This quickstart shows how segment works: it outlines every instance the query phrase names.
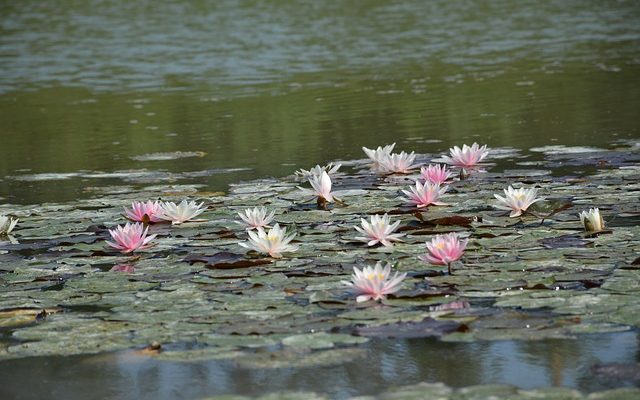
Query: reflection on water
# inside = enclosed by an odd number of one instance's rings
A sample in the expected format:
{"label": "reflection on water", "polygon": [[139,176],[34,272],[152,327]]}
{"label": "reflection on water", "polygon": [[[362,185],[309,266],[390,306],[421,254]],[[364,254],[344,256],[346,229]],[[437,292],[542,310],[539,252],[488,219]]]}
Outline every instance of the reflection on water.
{"label": "reflection on water", "polygon": [[[49,201],[67,201],[92,195],[85,187],[119,184],[123,182],[103,178],[98,180],[85,177],[87,171],[109,172],[124,171],[196,172],[195,176],[179,179],[180,183],[199,183],[209,191],[226,190],[228,184],[243,179],[291,174],[295,169],[338,159],[363,158],[361,147],[398,142],[398,150],[413,150],[424,153],[441,153],[453,145],[477,140],[493,147],[510,146],[525,148],[548,144],[591,145],[607,148],[611,140],[638,137],[635,118],[640,90],[636,90],[639,75],[591,72],[588,79],[563,90],[564,81],[577,71],[564,74],[536,76],[536,85],[524,88],[515,85],[520,76],[506,75],[486,81],[451,84],[436,77],[426,93],[413,93],[410,82],[397,82],[401,93],[379,94],[381,90],[396,82],[349,82],[339,88],[302,88],[287,95],[244,97],[212,102],[195,94],[150,92],[133,96],[62,88],[0,96],[0,118],[3,122],[3,145],[0,149],[0,191],[7,202],[26,203]],[[203,157],[145,161],[138,157],[151,153],[176,151],[207,152]],[[54,179],[25,182],[11,177],[44,173],[62,173]],[[212,169],[224,170],[237,168],[249,169],[228,173],[202,174]],[[617,96],[587,96],[585,92],[607,93],[614,86]],[[179,180],[175,177],[161,175],[157,180],[163,182]]]}
{"label": "reflection on water", "polygon": [[379,393],[393,386],[409,385],[424,381],[442,382],[451,387],[461,387],[489,383],[511,384],[524,389],[557,386],[576,388],[584,392],[598,391],[613,387],[639,385],[637,377],[624,380],[615,380],[597,373],[597,366],[613,362],[631,364],[637,374],[636,363],[640,361],[637,332],[582,336],[579,340],[550,340],[530,342],[508,341],[466,343],[447,343],[429,339],[393,340],[374,340],[362,346],[366,351],[366,358],[333,366],[292,369],[242,369],[230,361],[193,362],[189,363],[159,362],[130,352],[92,356],[52,357],[3,361],[0,365],[0,375],[4,378],[0,391],[4,398],[31,399],[51,397],[70,399],[85,399],[88,394],[99,393],[102,398],[135,399],[141,398],[150,399],[195,398],[202,396],[232,393],[253,396],[286,389],[327,394],[331,398],[346,398],[350,396]]}
{"label": "reflection on water", "polygon": [[[559,0],[546,2],[501,0],[473,2],[439,0],[427,2],[414,0],[397,3],[377,0],[345,1],[225,1],[159,2],[147,0],[134,2],[93,0],[87,1],[60,0],[52,2],[26,0],[1,4],[2,26],[1,51],[4,77],[0,89],[5,92],[23,88],[50,86],[80,86],[111,91],[114,87],[130,90],[154,88],[189,89],[204,85],[212,87],[235,86],[239,92],[252,93],[254,84],[285,82],[303,73],[329,72],[323,77],[312,82],[316,84],[337,81],[342,77],[411,78],[410,72],[442,68],[440,64],[462,67],[446,74],[451,81],[465,79],[465,70],[481,76],[505,73],[516,59],[537,60],[525,70],[562,71],[565,62],[578,61],[594,68],[615,72],[627,69],[625,61],[637,56],[637,43],[640,38],[640,9],[635,2],[603,2],[595,0],[569,3]],[[532,77],[522,76],[526,86]]]}

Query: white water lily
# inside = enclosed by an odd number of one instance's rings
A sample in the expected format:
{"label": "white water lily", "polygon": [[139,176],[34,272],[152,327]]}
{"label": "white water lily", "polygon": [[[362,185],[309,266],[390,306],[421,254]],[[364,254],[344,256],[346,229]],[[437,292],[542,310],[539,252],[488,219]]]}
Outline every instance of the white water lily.
{"label": "white water lily", "polygon": [[342,281],[342,283],[351,287],[354,294],[357,296],[356,301],[361,302],[372,300],[386,299],[386,295],[394,293],[400,290],[402,281],[406,277],[406,273],[400,273],[396,271],[393,277],[391,277],[391,264],[387,263],[385,267],[382,267],[381,262],[377,262],[375,267],[366,266],[361,270],[354,266],[354,272],[351,277],[351,281]]}
{"label": "white water lily", "polygon": [[410,173],[412,169],[416,169],[418,165],[414,163],[416,156],[414,152],[408,153],[403,151],[400,153],[386,154],[382,156],[378,164],[378,172],[390,174],[396,173],[405,174]]}
{"label": "white water lily", "polygon": [[579,215],[581,221],[585,231],[590,232],[599,232],[604,230],[605,226],[604,221],[600,213],[598,208],[592,208],[587,211],[582,211]]}
{"label": "white water lily", "polygon": [[283,252],[295,252],[298,248],[298,246],[288,244],[295,236],[295,232],[287,236],[286,233],[286,228],[281,228],[277,223],[269,230],[268,234],[262,227],[257,227],[257,233],[253,231],[248,231],[249,237],[248,242],[240,242],[239,245],[248,249],[267,254],[274,258],[280,258]]}
{"label": "white water lily", "polygon": [[189,221],[196,222],[195,218],[206,210],[206,207],[203,207],[204,203],[197,204],[195,201],[188,202],[184,200],[178,204],[171,202],[165,202],[162,204],[162,208],[158,214],[161,219],[169,221],[174,225],[180,224]]}
{"label": "white water lily", "polygon": [[404,236],[404,234],[392,233],[399,227],[400,221],[391,224],[390,216],[387,213],[382,216],[376,215],[372,215],[369,222],[362,217],[361,220],[362,228],[358,226],[354,226],[356,230],[365,236],[355,238],[357,239],[366,242],[368,246],[373,246],[380,243],[386,247],[390,247],[393,246],[392,241],[400,241],[400,237]]}
{"label": "white water lily", "polygon": [[381,162],[383,158],[390,155],[393,150],[395,146],[395,142],[389,145],[385,145],[384,147],[378,146],[377,149],[369,149],[363,146],[362,148],[365,153],[373,162],[372,168],[378,169]]}
{"label": "white water lily", "polygon": [[309,193],[313,195],[318,197],[318,204],[322,204],[328,202],[332,202],[338,200],[334,194],[331,190],[332,186],[331,178],[326,171],[322,171],[321,175],[313,175],[309,177],[309,182],[314,190],[306,189],[308,188],[297,187],[304,192]]}
{"label": "white water lily", "polygon": [[461,150],[457,145],[450,149],[450,156],[444,156],[442,157],[447,164],[463,168],[470,168],[474,167],[479,163],[490,153],[485,144],[481,148],[477,143],[473,143],[472,146],[464,144]]}
{"label": "white water lily", "polygon": [[317,165],[309,170],[301,169],[295,172],[295,174],[302,177],[307,179],[314,175],[318,176],[322,175],[323,171],[330,175],[334,174],[341,168],[342,164],[335,164],[331,162],[324,166]]}
{"label": "white water lily", "polygon": [[530,207],[534,203],[545,199],[541,197],[536,197],[538,190],[537,188],[524,189],[526,188],[514,189],[510,185],[508,189],[504,189],[505,197],[495,194],[493,195],[500,203],[493,206],[499,209],[511,211],[509,217],[515,217],[519,216]]}
{"label": "white water lily", "polygon": [[269,214],[266,207],[254,207],[253,209],[249,208],[241,212],[237,212],[238,216],[243,220],[241,221],[236,221],[236,223],[243,225],[246,229],[250,230],[255,229],[262,227],[268,227],[268,225],[273,219],[275,215],[275,210],[272,210]]}
{"label": "white water lily", "polygon": [[15,218],[9,217],[2,215],[0,215],[0,235],[8,235],[15,227],[19,219]]}

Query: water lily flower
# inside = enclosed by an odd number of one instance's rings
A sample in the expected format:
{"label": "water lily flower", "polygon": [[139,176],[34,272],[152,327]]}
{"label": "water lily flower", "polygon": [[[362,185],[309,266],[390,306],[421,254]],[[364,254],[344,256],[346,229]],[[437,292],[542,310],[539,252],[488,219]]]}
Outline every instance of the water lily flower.
{"label": "water lily flower", "polygon": [[393,277],[390,277],[391,271],[391,264],[387,263],[385,267],[382,267],[381,262],[377,262],[375,267],[366,266],[361,270],[354,266],[354,272],[351,277],[351,281],[342,281],[342,283],[351,287],[354,294],[357,296],[356,301],[361,302],[372,300],[386,299],[386,295],[397,292],[401,287],[401,283],[406,276],[406,273],[400,273],[396,271]]}
{"label": "water lily flower", "polygon": [[419,208],[426,207],[430,205],[447,205],[447,204],[439,201],[439,197],[447,191],[448,187],[446,186],[442,187],[438,184],[432,184],[431,182],[425,181],[423,185],[419,181],[415,181],[415,186],[411,186],[410,191],[402,190],[403,193],[408,196],[408,200]]}
{"label": "water lily flower", "polygon": [[579,216],[584,228],[588,232],[599,232],[603,230],[605,226],[604,221],[599,211],[599,208],[592,208],[587,211],[582,211]]}
{"label": "water lily flower", "polygon": [[403,151],[401,153],[385,154],[381,157],[378,166],[378,171],[382,173],[387,173],[391,174],[395,173],[404,174],[410,173],[410,171],[418,166],[414,163],[416,156],[414,152],[408,154]]}
{"label": "water lily flower", "polygon": [[422,261],[437,265],[447,265],[449,274],[451,274],[451,263],[461,258],[468,242],[467,238],[461,241],[457,233],[437,234],[430,242],[426,242],[428,253],[425,255],[419,257]]}
{"label": "water lily flower", "polygon": [[252,209],[247,209],[242,212],[237,212],[238,216],[243,220],[241,221],[236,221],[236,223],[243,225],[249,230],[254,229],[261,227],[268,227],[268,225],[273,219],[275,215],[275,209],[268,214],[267,213],[267,207],[256,207]]}
{"label": "water lily flower", "polygon": [[475,166],[483,160],[487,156],[489,152],[486,145],[480,146],[475,142],[470,146],[464,144],[461,150],[457,145],[450,149],[451,156],[444,156],[442,157],[447,164],[463,168],[471,168]]}
{"label": "water lily flower", "polygon": [[4,235],[8,235],[15,227],[19,219],[15,218],[9,217],[2,215],[0,215],[0,236]]}
{"label": "water lily flower", "polygon": [[298,188],[305,192],[312,194],[318,198],[318,205],[323,208],[325,207],[327,202],[339,201],[331,191],[332,187],[331,179],[327,172],[323,171],[320,175],[313,175],[309,177],[309,182],[314,190],[298,187]]}
{"label": "water lily flower", "polygon": [[114,229],[108,230],[114,242],[107,241],[108,245],[124,253],[129,253],[133,251],[150,247],[149,242],[154,239],[157,235],[155,234],[147,236],[148,230],[142,223],[131,223],[127,222],[124,227],[119,225]]}
{"label": "water lily flower", "polygon": [[386,247],[392,247],[393,245],[390,241],[400,241],[400,237],[404,236],[404,234],[392,233],[398,228],[400,221],[391,224],[389,215],[385,213],[383,216],[376,215],[372,215],[369,222],[362,218],[361,219],[362,228],[358,226],[354,226],[357,231],[366,236],[360,237],[356,237],[356,239],[366,242],[368,246],[373,246],[380,243]]}
{"label": "water lily flower", "polygon": [[435,164],[431,164],[426,167],[421,167],[421,176],[424,180],[429,182],[433,184],[443,184],[451,177],[452,173],[448,171],[445,165]]}
{"label": "water lily flower", "polygon": [[378,146],[377,149],[369,149],[363,146],[362,148],[365,153],[373,162],[373,168],[377,170],[381,163],[382,159],[390,155],[393,150],[395,143],[389,145],[385,145],[384,147]]}
{"label": "water lily flower", "polygon": [[198,204],[194,201],[188,202],[184,200],[178,204],[171,202],[166,202],[162,203],[162,208],[159,214],[159,217],[164,220],[171,221],[172,225],[177,225],[189,221],[197,222],[203,220],[194,220],[194,218],[202,213],[207,209],[203,206],[205,202]]}
{"label": "water lily flower", "polygon": [[324,170],[330,175],[334,174],[341,168],[342,164],[335,164],[331,162],[324,166],[317,165],[309,170],[300,169],[294,173],[297,175],[307,179],[314,175],[320,176]]}
{"label": "water lily flower", "polygon": [[154,223],[162,220],[159,215],[162,209],[162,205],[160,201],[150,201],[145,202],[134,201],[131,205],[131,209],[124,208],[126,218],[136,222]]}
{"label": "water lily flower", "polygon": [[269,230],[268,234],[262,227],[257,227],[257,233],[252,231],[248,231],[249,237],[248,242],[241,242],[239,245],[248,249],[267,254],[274,258],[281,258],[283,252],[295,252],[298,248],[298,246],[288,244],[295,237],[295,233],[293,233],[288,236],[286,234],[286,228],[281,228],[277,223]]}
{"label": "water lily flower", "polygon": [[541,197],[536,197],[538,190],[537,188],[525,189],[526,188],[513,189],[510,185],[508,189],[504,189],[505,197],[495,194],[494,193],[495,198],[501,203],[493,206],[503,210],[511,210],[510,217],[515,217],[519,216],[531,206],[535,202],[545,199]]}

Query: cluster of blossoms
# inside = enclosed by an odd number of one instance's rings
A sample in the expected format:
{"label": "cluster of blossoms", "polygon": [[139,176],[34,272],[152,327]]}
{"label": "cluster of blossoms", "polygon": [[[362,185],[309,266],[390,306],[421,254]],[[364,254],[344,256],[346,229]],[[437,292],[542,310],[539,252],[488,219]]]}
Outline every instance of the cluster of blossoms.
{"label": "cluster of blossoms", "polygon": [[148,228],[144,224],[149,224],[163,222],[171,222],[172,225],[178,225],[188,221],[199,222],[203,221],[194,219],[206,210],[203,203],[198,204],[194,201],[188,202],[184,200],[178,204],[171,202],[150,201],[144,202],[134,201],[131,205],[131,209],[124,207],[124,214],[126,218],[134,222],[134,223],[127,222],[124,226],[120,225],[108,231],[113,241],[107,241],[107,244],[125,254],[150,247],[150,243],[157,235],[148,235]]}
{"label": "cluster of blossoms", "polygon": [[[184,200],[179,203],[148,200],[144,202],[133,201],[130,208],[124,207],[124,216],[131,221],[108,230],[111,237],[106,243],[113,248],[125,254],[151,247],[156,234],[149,234],[149,224],[165,222],[177,225],[190,221],[197,222],[196,218],[206,210],[203,203]],[[419,210],[433,205],[440,206],[448,205],[440,200],[456,175],[451,168],[461,168],[460,179],[470,170],[476,169],[489,153],[487,146],[471,145],[450,148],[450,155],[442,157],[446,165],[432,164],[421,167],[419,176],[408,190],[402,190],[407,201]],[[264,207],[245,208],[237,213],[240,220],[235,222],[245,228],[248,240],[237,244],[247,249],[279,259],[284,253],[297,251],[299,247],[291,243],[297,235],[276,223],[270,226],[277,213]],[[398,272],[392,273],[392,264],[379,262],[374,266],[354,267],[351,280],[342,282],[351,288],[358,302],[383,299],[399,290],[407,274]],[[469,240],[458,233],[437,234],[425,243],[426,253],[418,258],[424,262],[436,265],[446,265],[451,275],[452,264],[462,258]],[[369,219],[361,218],[361,226],[354,227],[359,234],[355,239],[371,246],[393,247],[393,242],[402,241],[403,233],[397,233],[401,221],[392,222],[391,217],[386,213],[382,215],[371,215]],[[317,165],[309,170],[300,169],[295,174],[309,181],[311,189],[299,187],[303,192],[317,198],[318,207],[325,210],[331,202],[341,203],[332,189],[332,175],[337,174],[342,165],[331,163],[325,166]],[[371,168],[378,174],[411,174],[418,166],[415,153],[392,153],[395,143],[374,149],[362,148],[372,161]],[[494,205],[497,209],[509,211],[509,217],[519,217],[526,213],[531,205],[544,199],[537,196],[538,188],[515,188],[509,186],[502,195],[494,194],[498,203]],[[604,222],[598,208],[593,208],[578,214],[586,232],[600,232],[604,230]],[[16,226],[18,219],[0,215],[0,236],[7,236]],[[129,272],[133,271],[133,265],[116,265],[112,270]]]}
{"label": "cluster of blossoms", "polygon": [[[408,190],[402,190],[409,202],[419,210],[432,205],[447,205],[439,199],[446,192],[454,174],[448,167],[459,168],[461,180],[470,171],[478,168],[489,152],[486,145],[480,146],[474,142],[471,146],[465,144],[460,149],[457,145],[450,149],[450,155],[441,157],[446,165],[432,164],[421,167],[420,176]],[[397,273],[390,277],[391,265],[387,264],[384,270],[379,263],[374,267],[365,267],[362,271],[354,267],[354,273],[350,282],[344,282],[351,287],[358,301],[375,300],[382,299],[400,289],[402,280],[407,275]],[[426,254],[419,257],[424,262],[436,265],[446,265],[450,275],[452,263],[461,259],[469,241],[457,233],[437,234],[426,244]],[[375,149],[362,148],[372,162],[371,167],[377,174],[406,174],[416,167],[414,152],[408,154],[404,152],[391,154],[396,143]],[[387,213],[383,216],[373,215],[369,221],[361,219],[361,226],[354,227],[361,235],[355,238],[365,242],[370,246],[380,244],[386,247],[391,247],[393,241],[399,241],[403,234],[393,233],[399,228],[400,220],[393,223]],[[510,186],[504,190],[504,196],[494,195],[499,202],[494,206],[498,209],[510,211],[509,217],[517,217],[526,212],[531,205],[544,199],[537,196],[538,188],[523,188],[515,189]],[[604,229],[604,223],[597,208],[580,213],[580,218],[586,231],[595,233]]]}
{"label": "cluster of blossoms", "polygon": [[134,201],[131,206],[131,209],[124,208],[126,218],[134,222],[151,223],[155,223],[164,221],[169,222],[173,225],[181,224],[188,221],[199,222],[203,221],[193,219],[206,210],[203,203],[198,204],[194,201],[188,202],[184,200],[178,204],[171,202],[150,201],[144,202],[140,202]]}

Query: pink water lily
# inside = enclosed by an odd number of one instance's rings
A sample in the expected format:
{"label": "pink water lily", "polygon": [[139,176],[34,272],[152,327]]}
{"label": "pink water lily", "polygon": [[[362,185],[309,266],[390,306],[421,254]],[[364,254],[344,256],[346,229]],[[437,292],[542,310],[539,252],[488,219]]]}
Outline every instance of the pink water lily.
{"label": "pink water lily", "polygon": [[361,220],[362,228],[355,225],[355,229],[363,235],[362,237],[356,237],[357,240],[367,242],[368,246],[373,246],[379,243],[387,247],[393,246],[392,241],[400,241],[400,237],[404,236],[403,234],[393,233],[398,227],[401,221],[391,224],[390,218],[388,214],[384,214],[383,216],[373,215],[370,218],[370,223],[366,220],[362,218]]}
{"label": "pink water lily", "polygon": [[511,211],[509,217],[515,217],[520,216],[524,212],[534,203],[545,199],[541,197],[536,197],[538,190],[537,188],[524,189],[526,188],[514,189],[510,185],[508,189],[504,189],[505,197],[495,194],[494,197],[500,202],[493,206],[499,209]]}
{"label": "pink water lily", "polygon": [[450,149],[450,156],[444,156],[442,157],[447,164],[463,168],[471,168],[475,166],[483,160],[489,153],[485,144],[481,148],[477,143],[473,143],[471,146],[464,144],[461,150],[457,145]]}
{"label": "pink water lily", "polygon": [[448,188],[447,186],[442,187],[438,184],[433,184],[427,181],[422,184],[418,181],[416,181],[414,186],[410,186],[410,191],[402,190],[403,193],[408,196],[407,199],[418,208],[423,208],[432,205],[447,205],[447,204],[439,201],[440,196],[446,192]]}
{"label": "pink water lily", "polygon": [[426,167],[421,167],[421,176],[424,180],[429,182],[433,184],[438,184],[442,185],[444,183],[451,177],[452,173],[448,170],[447,171],[446,165],[435,164],[431,164]]}
{"label": "pink water lily", "polygon": [[425,256],[420,256],[420,259],[425,262],[437,265],[448,265],[449,274],[451,274],[451,263],[458,260],[462,257],[468,241],[467,239],[462,240],[461,241],[457,233],[438,234],[429,242],[425,242],[428,252]]}
{"label": "pink water lily", "polygon": [[126,218],[131,220],[137,222],[153,223],[161,221],[160,214],[162,210],[162,205],[160,201],[150,201],[145,202],[134,201],[131,205],[131,209],[124,208]]}
{"label": "pink water lily", "polygon": [[406,273],[400,273],[396,271],[393,277],[391,277],[391,264],[387,263],[385,267],[382,267],[381,262],[377,262],[375,267],[366,266],[361,271],[356,267],[352,268],[354,272],[351,277],[351,281],[342,281],[342,283],[351,287],[353,292],[357,296],[355,301],[360,302],[371,300],[378,300],[385,299],[386,295],[394,293],[400,290],[402,281],[406,277]]}
{"label": "pink water lily", "polygon": [[108,230],[114,242],[107,241],[108,245],[124,253],[129,253],[133,251],[150,247],[149,242],[154,239],[157,235],[155,234],[147,236],[148,230],[142,223],[126,223],[124,227],[119,225],[114,229]]}

